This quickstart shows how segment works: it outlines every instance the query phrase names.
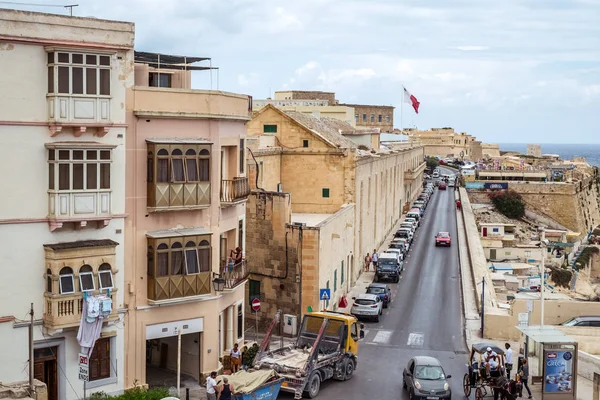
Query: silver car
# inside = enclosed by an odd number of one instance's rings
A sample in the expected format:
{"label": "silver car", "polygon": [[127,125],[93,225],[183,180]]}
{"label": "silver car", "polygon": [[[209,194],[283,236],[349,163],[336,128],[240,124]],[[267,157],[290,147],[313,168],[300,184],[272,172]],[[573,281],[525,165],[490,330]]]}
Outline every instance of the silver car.
{"label": "silver car", "polygon": [[373,319],[377,322],[379,322],[380,317],[382,314],[383,303],[380,298],[380,297],[374,294],[360,294],[356,297],[353,297],[353,304],[351,308],[351,314],[358,318],[368,318]]}

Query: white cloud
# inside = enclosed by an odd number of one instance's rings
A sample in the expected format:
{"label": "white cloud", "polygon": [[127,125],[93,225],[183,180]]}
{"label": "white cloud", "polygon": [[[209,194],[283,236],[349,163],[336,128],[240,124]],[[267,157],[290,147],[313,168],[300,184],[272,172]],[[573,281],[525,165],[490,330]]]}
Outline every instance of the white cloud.
{"label": "white cloud", "polygon": [[260,75],[256,73],[250,73],[248,74],[238,74],[237,77],[237,84],[243,87],[257,86],[259,83],[260,79]]}
{"label": "white cloud", "polygon": [[463,51],[483,51],[488,50],[491,48],[487,46],[486,46],[467,45],[463,46],[450,47],[451,49],[455,49]]}

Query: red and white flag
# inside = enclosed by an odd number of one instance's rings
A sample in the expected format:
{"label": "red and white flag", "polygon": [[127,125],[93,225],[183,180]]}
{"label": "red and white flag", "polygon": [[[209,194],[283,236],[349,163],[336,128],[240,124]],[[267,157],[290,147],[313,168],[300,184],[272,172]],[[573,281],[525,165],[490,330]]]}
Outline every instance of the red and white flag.
{"label": "red and white flag", "polygon": [[416,114],[417,113],[418,115],[418,108],[419,110],[420,103],[415,96],[408,92],[406,88],[403,87],[404,93],[404,102],[411,104]]}

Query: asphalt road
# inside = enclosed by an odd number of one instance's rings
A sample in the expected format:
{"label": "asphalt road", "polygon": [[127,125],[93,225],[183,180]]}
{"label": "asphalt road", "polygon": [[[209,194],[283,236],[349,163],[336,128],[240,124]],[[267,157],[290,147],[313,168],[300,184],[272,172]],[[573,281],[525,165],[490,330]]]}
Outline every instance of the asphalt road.
{"label": "asphalt road", "polygon": [[[408,394],[402,387],[402,371],[411,357],[419,355],[433,356],[440,360],[447,374],[452,376],[450,380],[454,398],[463,398],[462,379],[466,371],[467,353],[463,336],[463,319],[456,233],[455,207],[453,189],[445,191],[435,190],[410,250],[402,280],[398,284],[390,283],[393,291],[393,300],[379,323],[365,322],[365,339],[360,343],[358,367],[353,378],[345,382],[330,380],[322,383],[318,399],[367,399],[371,400],[408,399]],[[434,236],[439,231],[449,231],[453,240],[452,247],[435,247]],[[280,399],[294,398],[284,393]]]}

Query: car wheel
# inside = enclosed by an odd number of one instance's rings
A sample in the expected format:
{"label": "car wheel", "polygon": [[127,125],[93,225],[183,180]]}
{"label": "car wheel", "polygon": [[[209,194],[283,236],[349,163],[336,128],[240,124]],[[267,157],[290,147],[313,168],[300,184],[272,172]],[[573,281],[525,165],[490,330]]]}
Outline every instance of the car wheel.
{"label": "car wheel", "polygon": [[355,367],[354,362],[352,359],[346,359],[344,363],[345,379],[346,380],[348,380],[352,378]]}
{"label": "car wheel", "polygon": [[379,322],[380,320],[380,314],[378,314],[375,318],[375,322]]}
{"label": "car wheel", "polygon": [[315,372],[316,373],[313,373],[309,380],[308,386],[308,390],[306,392],[307,396],[312,399],[316,398],[318,394],[319,393],[321,380],[319,374]]}
{"label": "car wheel", "polygon": [[409,398],[410,400],[414,400],[415,396],[414,395],[414,390],[411,388],[409,391]]}
{"label": "car wheel", "polygon": [[407,390],[407,384],[405,379],[403,376],[403,389]]}

